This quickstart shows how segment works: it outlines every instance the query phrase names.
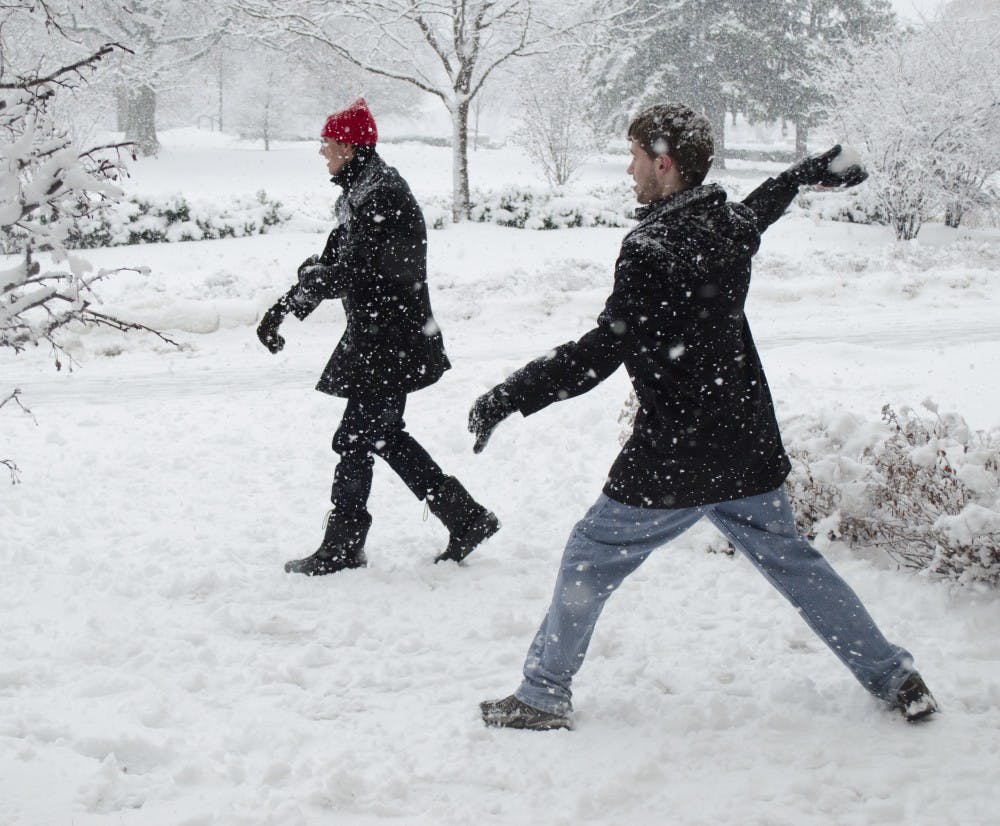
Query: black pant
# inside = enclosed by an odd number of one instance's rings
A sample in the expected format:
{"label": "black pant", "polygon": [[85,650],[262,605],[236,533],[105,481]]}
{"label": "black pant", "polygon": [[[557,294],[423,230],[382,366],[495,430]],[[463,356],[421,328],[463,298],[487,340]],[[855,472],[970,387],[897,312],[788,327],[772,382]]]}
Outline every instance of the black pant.
{"label": "black pant", "polygon": [[335,472],[331,498],[335,512],[347,515],[365,512],[373,477],[374,455],[381,456],[418,499],[424,499],[428,492],[437,490],[445,478],[444,473],[425,450],[405,429],[405,423],[402,417],[406,402],[406,394],[379,397],[349,398],[343,418],[333,438],[333,450],[341,456]]}

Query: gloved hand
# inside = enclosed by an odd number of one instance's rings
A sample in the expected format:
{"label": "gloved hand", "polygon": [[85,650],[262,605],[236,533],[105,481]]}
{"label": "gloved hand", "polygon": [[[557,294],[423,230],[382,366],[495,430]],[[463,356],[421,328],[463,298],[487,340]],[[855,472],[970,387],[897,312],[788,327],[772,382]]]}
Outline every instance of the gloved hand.
{"label": "gloved hand", "polygon": [[326,280],[329,274],[329,268],[322,263],[320,256],[311,256],[300,265],[297,273],[299,290],[305,296],[321,298],[326,297]]}
{"label": "gloved hand", "polygon": [[299,266],[297,270],[297,278],[301,281],[304,273],[307,268],[314,266],[320,263],[321,257],[320,255],[312,255],[303,261]]}
{"label": "gloved hand", "polygon": [[285,339],[277,332],[287,313],[287,309],[280,300],[265,313],[257,328],[257,335],[262,344],[273,354],[277,353],[284,347]]}
{"label": "gloved hand", "polygon": [[849,187],[859,184],[868,178],[868,174],[861,164],[860,159],[853,150],[843,150],[839,143],[825,152],[802,160],[785,171],[778,177],[787,177],[801,185],[817,185],[827,187]]}
{"label": "gloved hand", "polygon": [[475,435],[476,439],[473,449],[476,454],[480,453],[485,447],[493,431],[501,421],[513,413],[517,409],[511,398],[503,388],[503,385],[498,385],[477,399],[470,410],[468,426],[469,431]]}

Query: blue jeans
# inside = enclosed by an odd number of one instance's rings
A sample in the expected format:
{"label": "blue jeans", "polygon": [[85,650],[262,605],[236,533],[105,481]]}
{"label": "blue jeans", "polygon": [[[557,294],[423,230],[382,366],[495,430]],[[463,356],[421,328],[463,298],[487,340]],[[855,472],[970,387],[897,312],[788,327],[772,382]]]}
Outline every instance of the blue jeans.
{"label": "blue jeans", "polygon": [[889,700],[912,669],[910,653],[886,640],[854,592],[795,529],[793,512],[782,488],[772,492],[738,500],[682,509],[647,509],[624,505],[602,494],[571,533],[562,559],[551,605],[531,645],[524,666],[524,679],[515,696],[529,705],[548,712],[567,713],[571,711],[571,682],[583,661],[593,630],[608,597],[656,548],[674,539],[705,516],[722,532],[793,605],[810,626],[873,695]]}

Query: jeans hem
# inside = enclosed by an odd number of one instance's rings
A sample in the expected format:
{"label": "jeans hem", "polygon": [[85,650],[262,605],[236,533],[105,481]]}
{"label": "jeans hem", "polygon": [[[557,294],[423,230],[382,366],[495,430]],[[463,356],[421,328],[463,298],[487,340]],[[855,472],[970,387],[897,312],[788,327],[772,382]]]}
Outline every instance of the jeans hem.
{"label": "jeans hem", "polygon": [[522,687],[515,691],[514,695],[518,700],[535,709],[546,713],[567,716],[573,712],[572,704],[566,701],[558,701],[552,704],[537,701],[533,696],[523,691]]}

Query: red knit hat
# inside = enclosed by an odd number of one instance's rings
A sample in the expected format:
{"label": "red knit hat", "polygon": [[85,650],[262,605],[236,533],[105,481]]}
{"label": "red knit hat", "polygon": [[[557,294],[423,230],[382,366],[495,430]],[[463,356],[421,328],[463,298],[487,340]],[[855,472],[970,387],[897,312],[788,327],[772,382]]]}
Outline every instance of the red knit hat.
{"label": "red knit hat", "polygon": [[368,146],[375,145],[378,137],[376,123],[364,99],[360,98],[348,107],[329,116],[322,131],[322,137],[332,139],[345,144]]}

